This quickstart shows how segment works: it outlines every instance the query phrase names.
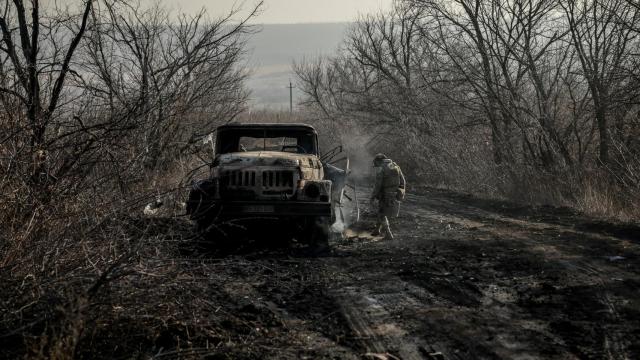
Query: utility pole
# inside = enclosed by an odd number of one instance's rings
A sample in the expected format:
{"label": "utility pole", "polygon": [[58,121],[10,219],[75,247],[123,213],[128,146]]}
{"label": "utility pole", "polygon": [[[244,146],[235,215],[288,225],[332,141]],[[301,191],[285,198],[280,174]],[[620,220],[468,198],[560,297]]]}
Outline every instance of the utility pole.
{"label": "utility pole", "polygon": [[290,102],[290,114],[292,114],[293,110],[292,89],[293,91],[293,87],[294,88],[290,79],[289,86],[286,88],[289,88]]}

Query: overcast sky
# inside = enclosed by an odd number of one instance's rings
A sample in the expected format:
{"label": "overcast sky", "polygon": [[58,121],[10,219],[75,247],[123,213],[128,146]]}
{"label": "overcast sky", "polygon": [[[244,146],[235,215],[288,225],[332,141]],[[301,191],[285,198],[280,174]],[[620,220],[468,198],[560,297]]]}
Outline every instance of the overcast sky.
{"label": "overcast sky", "polygon": [[[359,14],[365,14],[390,9],[393,0],[266,0],[261,14],[253,23],[276,24],[335,22],[345,22],[355,20]],[[221,15],[235,6],[248,9],[257,3],[257,0],[164,0],[164,2],[172,7],[180,8],[187,13],[193,13],[204,7],[213,16]],[[150,2],[154,0],[142,0]]]}

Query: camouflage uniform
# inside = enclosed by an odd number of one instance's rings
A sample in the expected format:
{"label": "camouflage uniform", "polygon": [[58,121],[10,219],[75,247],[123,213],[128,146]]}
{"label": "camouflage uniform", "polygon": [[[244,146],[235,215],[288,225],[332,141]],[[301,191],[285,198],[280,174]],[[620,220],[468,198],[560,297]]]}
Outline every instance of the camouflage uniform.
{"label": "camouflage uniform", "polygon": [[403,174],[399,166],[382,154],[377,154],[374,160],[376,175],[375,186],[371,197],[372,203],[375,199],[379,201],[378,210],[377,225],[374,234],[385,233],[385,239],[394,239],[389,224],[389,217],[398,217],[400,202],[404,199],[406,182]]}

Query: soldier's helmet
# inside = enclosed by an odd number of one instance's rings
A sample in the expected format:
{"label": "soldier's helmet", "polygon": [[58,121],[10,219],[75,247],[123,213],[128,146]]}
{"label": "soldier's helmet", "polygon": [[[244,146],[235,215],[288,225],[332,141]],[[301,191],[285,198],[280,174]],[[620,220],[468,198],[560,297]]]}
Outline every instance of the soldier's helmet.
{"label": "soldier's helmet", "polygon": [[381,165],[383,160],[388,158],[387,156],[381,153],[379,153],[374,157],[373,161],[373,165],[375,166],[379,166]]}

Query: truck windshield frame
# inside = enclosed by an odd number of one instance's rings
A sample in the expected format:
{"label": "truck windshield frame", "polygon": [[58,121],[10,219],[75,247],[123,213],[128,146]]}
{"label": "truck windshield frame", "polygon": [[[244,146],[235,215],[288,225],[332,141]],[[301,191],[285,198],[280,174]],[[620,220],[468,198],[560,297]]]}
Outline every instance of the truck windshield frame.
{"label": "truck windshield frame", "polygon": [[241,147],[241,138],[263,139],[261,149],[253,149],[250,151],[284,151],[282,150],[274,150],[271,141],[267,146],[267,140],[279,139],[296,140],[296,145],[289,141],[286,143],[288,152],[292,153],[318,155],[317,136],[313,130],[301,129],[276,129],[265,127],[263,128],[253,128],[219,129],[217,134],[216,147],[216,154],[223,154],[237,152],[248,151]]}

